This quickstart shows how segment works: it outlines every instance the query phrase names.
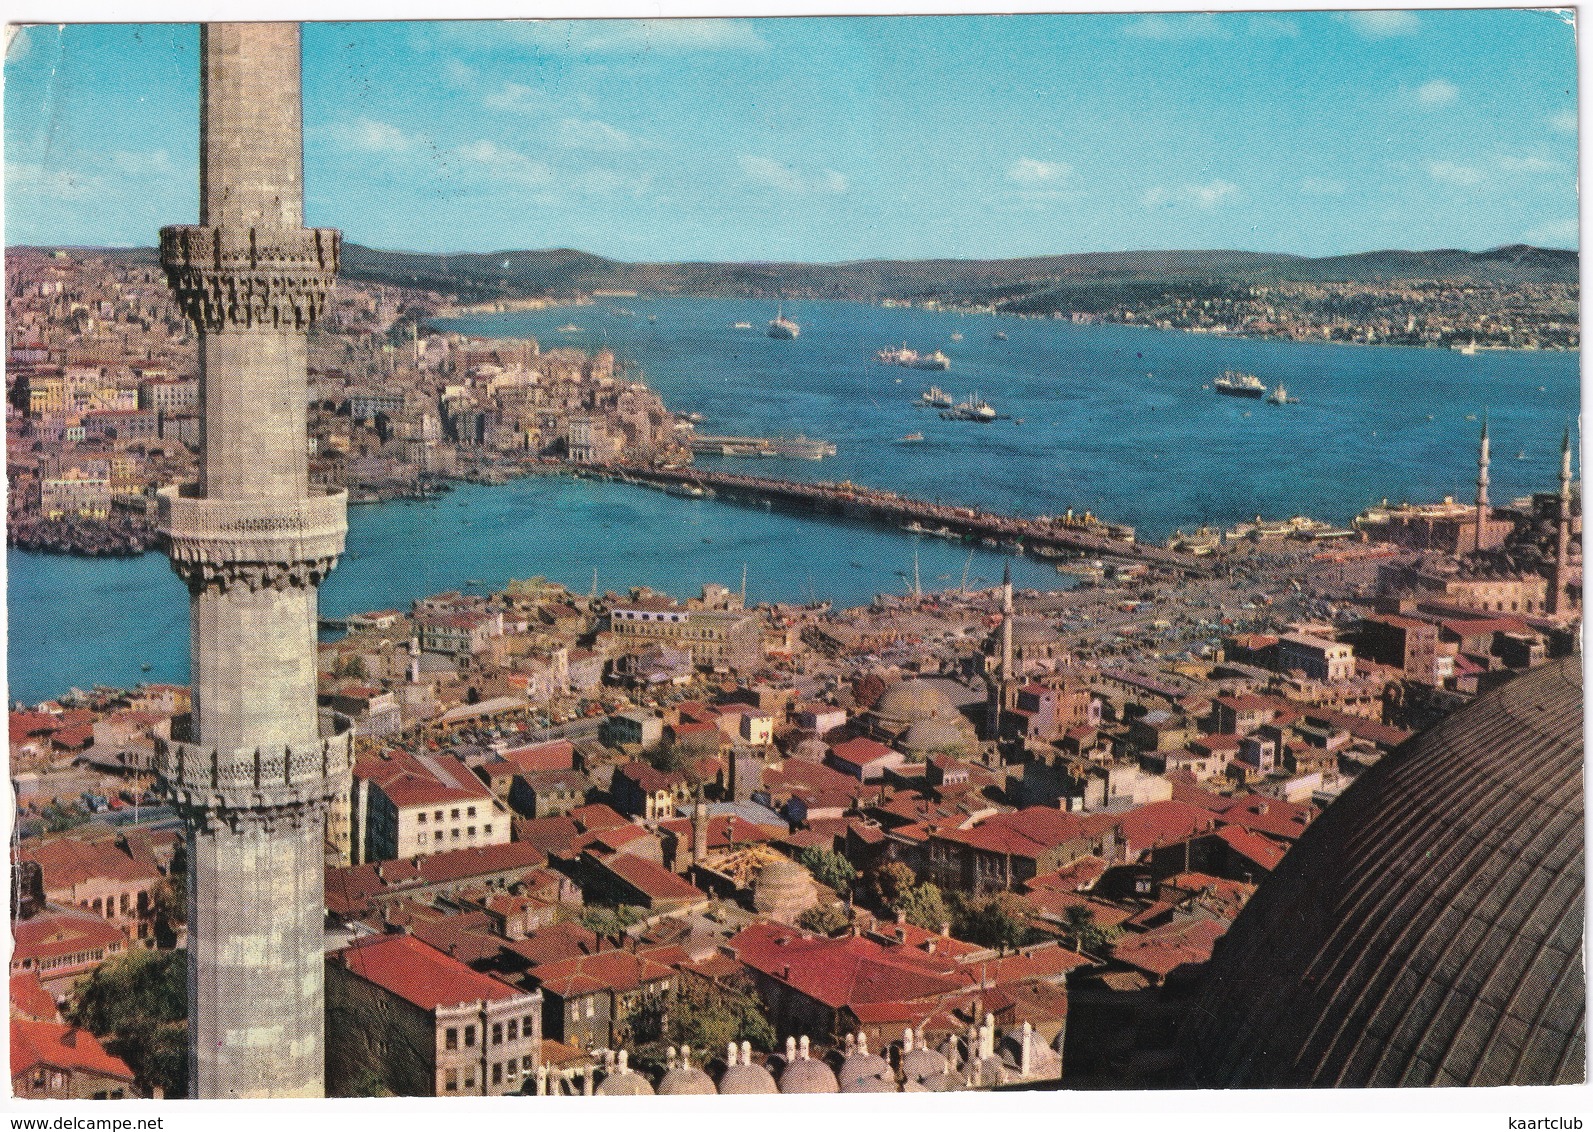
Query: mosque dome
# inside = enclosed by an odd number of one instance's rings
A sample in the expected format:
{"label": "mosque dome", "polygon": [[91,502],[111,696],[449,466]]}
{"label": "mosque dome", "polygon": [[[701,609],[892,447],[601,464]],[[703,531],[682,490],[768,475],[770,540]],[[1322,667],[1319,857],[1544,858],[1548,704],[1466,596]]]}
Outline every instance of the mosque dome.
{"label": "mosque dome", "polygon": [[669,1067],[660,1081],[657,1092],[660,1096],[713,1095],[718,1092],[713,1081],[700,1067],[692,1066],[689,1059],[689,1049],[683,1050],[680,1062],[675,1062],[672,1048]]}
{"label": "mosque dome", "polygon": [[903,1076],[910,1081],[921,1082],[933,1077],[947,1073],[948,1065],[946,1058],[941,1054],[927,1048],[917,1047],[903,1054],[900,1065]]}
{"label": "mosque dome", "polygon": [[723,1095],[748,1095],[777,1094],[779,1090],[773,1077],[765,1067],[751,1062],[749,1045],[743,1043],[739,1060],[735,1055],[733,1045],[729,1063],[718,1083],[718,1094]]}
{"label": "mosque dome", "polygon": [[922,754],[939,751],[961,751],[970,745],[962,733],[950,719],[934,718],[915,721],[907,730],[900,742],[908,753]]}
{"label": "mosque dome", "polygon": [[[847,1053],[837,1074],[842,1092],[881,1091],[873,1088],[861,1088],[862,1082],[882,1079],[893,1076],[891,1069],[885,1059],[868,1051],[866,1041],[860,1038],[857,1046]],[[888,1091],[895,1091],[894,1083]]]}
{"label": "mosque dome", "polygon": [[790,1057],[779,1081],[780,1092],[786,1094],[831,1094],[839,1092],[839,1086],[835,1075],[823,1061],[808,1056],[805,1039],[801,1056]]}
{"label": "mosque dome", "polygon": [[794,922],[794,918],[818,902],[818,894],[815,881],[805,868],[785,857],[776,857],[761,868],[753,887],[753,905],[756,910],[783,922]]}
{"label": "mosque dome", "polygon": [[619,1068],[609,1073],[596,1089],[596,1094],[602,1096],[653,1096],[655,1091],[643,1075],[632,1070],[626,1065],[622,1064]]}
{"label": "mosque dome", "polygon": [[791,757],[808,762],[822,763],[829,750],[828,745],[824,743],[822,739],[811,736],[800,740],[791,751]]}
{"label": "mosque dome", "polygon": [[873,714],[882,727],[892,730],[904,730],[920,720],[956,717],[957,710],[943,691],[930,682],[919,679],[901,680],[887,688],[873,708]]}
{"label": "mosque dome", "polygon": [[944,1092],[961,1090],[963,1083],[960,1078],[949,1072],[943,1072],[925,1077],[919,1084],[922,1090],[928,1092]]}
{"label": "mosque dome", "polygon": [[840,1092],[849,1094],[856,1093],[894,1093],[898,1091],[894,1082],[875,1076],[867,1076],[845,1080],[841,1087]]}
{"label": "mosque dome", "polygon": [[1548,1085],[1582,1081],[1585,1055],[1583,705],[1579,657],[1569,657],[1524,674],[1437,724],[1365,772],[1307,831],[1257,891],[1217,948],[1179,1039],[1192,1082],[1204,1087]]}

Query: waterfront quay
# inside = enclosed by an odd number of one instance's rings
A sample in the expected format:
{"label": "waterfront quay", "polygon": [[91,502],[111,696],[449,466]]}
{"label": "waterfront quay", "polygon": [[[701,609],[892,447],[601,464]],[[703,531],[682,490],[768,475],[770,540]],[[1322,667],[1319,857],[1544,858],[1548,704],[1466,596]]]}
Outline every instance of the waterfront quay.
{"label": "waterfront quay", "polygon": [[836,455],[836,448],[833,443],[800,436],[793,438],[745,436],[722,436],[695,434],[688,443],[693,454],[730,456],[820,459]]}
{"label": "waterfront quay", "polygon": [[1030,518],[1000,515],[971,508],[935,503],[849,483],[833,484],[783,480],[696,468],[667,468],[611,463],[569,466],[575,475],[665,487],[820,512],[869,523],[886,523],[914,531],[981,541],[1043,555],[1077,554],[1137,562],[1193,576],[1210,576],[1211,568],[1194,556],[1105,534],[1108,524],[1063,518]]}

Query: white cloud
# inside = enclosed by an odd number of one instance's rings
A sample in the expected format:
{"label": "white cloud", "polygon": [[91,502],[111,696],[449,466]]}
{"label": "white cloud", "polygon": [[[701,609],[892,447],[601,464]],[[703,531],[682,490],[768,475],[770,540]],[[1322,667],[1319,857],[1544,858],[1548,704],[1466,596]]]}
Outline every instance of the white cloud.
{"label": "white cloud", "polygon": [[1130,37],[1161,41],[1225,38],[1229,35],[1212,13],[1197,13],[1177,16],[1155,14],[1146,16],[1132,22],[1123,29],[1123,33]]}
{"label": "white cloud", "polygon": [[611,153],[624,152],[637,148],[638,144],[635,138],[624,131],[599,120],[568,118],[561,121],[555,129],[555,139],[557,144],[565,148]]}
{"label": "white cloud", "polygon": [[1300,28],[1295,20],[1269,13],[1254,14],[1247,24],[1247,32],[1250,36],[1258,38],[1299,38]]}
{"label": "white cloud", "polygon": [[652,20],[611,19],[574,21],[570,20],[462,21],[438,26],[439,33],[454,42],[484,51],[526,46],[546,51],[567,51],[580,54],[633,54],[649,51],[671,53],[763,51],[767,46],[748,19],[674,19]]}
{"label": "white cloud", "polygon": [[1300,181],[1300,191],[1309,195],[1330,196],[1341,195],[1347,192],[1348,187],[1345,181],[1334,178],[1306,177]]}
{"label": "white cloud", "polygon": [[1395,10],[1366,10],[1344,13],[1342,18],[1348,22],[1362,35],[1372,38],[1381,38],[1416,34],[1420,30],[1421,22],[1415,12]]}
{"label": "white cloud", "polygon": [[1469,187],[1481,184],[1485,179],[1484,172],[1476,167],[1445,160],[1429,162],[1426,167],[1429,174],[1433,179],[1446,184],[1463,187]]}
{"label": "white cloud", "polygon": [[1006,172],[1006,179],[1017,184],[1029,186],[1059,184],[1066,181],[1073,173],[1072,166],[1064,162],[1050,162],[1024,157],[1017,160]]}
{"label": "white cloud", "polygon": [[1435,108],[1452,104],[1459,98],[1460,90],[1455,84],[1445,79],[1437,78],[1421,85],[1415,92],[1416,101],[1423,107]]}
{"label": "white cloud", "polygon": [[120,172],[134,176],[167,175],[175,172],[165,149],[159,149],[149,152],[139,152],[117,151],[110,156],[111,164]]}
{"label": "white cloud", "polygon": [[609,197],[620,196],[641,197],[649,191],[653,179],[650,174],[628,174],[608,169],[593,169],[571,178],[568,183],[579,190],[595,195]]}
{"label": "white cloud", "polygon": [[394,154],[408,152],[424,144],[419,136],[408,134],[391,124],[364,118],[352,123],[337,123],[328,127],[327,132],[333,141],[345,149],[365,152]]}
{"label": "white cloud", "polygon": [[1549,119],[1550,126],[1557,131],[1567,133],[1576,133],[1578,128],[1578,115],[1575,109],[1567,109],[1559,112]]}
{"label": "white cloud", "polygon": [[27,56],[31,48],[30,30],[27,26],[11,25],[5,25],[6,38],[5,59],[7,63],[17,63]]}
{"label": "white cloud", "polygon": [[842,194],[848,190],[849,182],[845,175],[827,168],[814,177],[806,177],[787,164],[765,157],[753,155],[743,155],[738,158],[738,163],[745,177],[755,184],[795,195],[814,193]]}
{"label": "white cloud", "polygon": [[1536,156],[1507,156],[1498,157],[1497,164],[1501,170],[1511,173],[1544,173],[1553,172],[1561,168],[1559,163]]}
{"label": "white cloud", "polygon": [[36,163],[8,162],[5,167],[7,192],[22,197],[30,193],[58,200],[87,200],[108,196],[106,182],[97,176],[64,169],[47,169]]}
{"label": "white cloud", "polygon": [[540,186],[549,184],[554,178],[553,172],[546,164],[487,140],[480,140],[456,148],[453,152],[458,159],[481,168],[496,178],[527,186]]}
{"label": "white cloud", "polygon": [[1541,246],[1577,248],[1579,244],[1579,221],[1575,218],[1566,218],[1547,222],[1528,231],[1525,236],[1527,242]]}
{"label": "white cloud", "polygon": [[479,77],[479,72],[473,67],[456,58],[449,57],[444,60],[443,67],[443,72],[448,81],[454,86],[462,88],[471,88],[477,84]]}
{"label": "white cloud", "polygon": [[527,114],[544,112],[548,101],[546,95],[540,90],[515,82],[506,82],[501,90],[486,96],[483,100],[484,105],[492,109]]}
{"label": "white cloud", "polygon": [[1203,209],[1212,209],[1222,202],[1237,195],[1239,191],[1238,185],[1219,179],[1215,179],[1205,184],[1192,183],[1176,188],[1152,187],[1142,197],[1145,206],[1153,208],[1183,204],[1190,204]]}

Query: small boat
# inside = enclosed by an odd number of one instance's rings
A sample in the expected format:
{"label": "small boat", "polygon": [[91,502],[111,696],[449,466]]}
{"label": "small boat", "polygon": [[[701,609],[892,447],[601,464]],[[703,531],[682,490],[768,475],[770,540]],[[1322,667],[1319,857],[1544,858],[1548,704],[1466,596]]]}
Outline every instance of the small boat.
{"label": "small boat", "polygon": [[1270,394],[1266,398],[1268,403],[1274,405],[1283,405],[1295,403],[1295,399],[1289,397],[1283,384],[1280,382]]}
{"label": "small boat", "polygon": [[1004,341],[1008,340],[1008,336],[1006,332],[998,330],[993,335],[993,340],[1000,341]]}
{"label": "small boat", "polygon": [[656,314],[649,314],[646,320],[650,323],[656,323],[657,319]]}
{"label": "small boat", "polygon": [[582,332],[583,328],[572,323],[557,328],[558,333],[577,333]]}
{"label": "small boat", "polygon": [[922,433],[913,432],[902,436],[899,441],[901,443],[914,443],[923,441],[924,437]]}
{"label": "small boat", "polygon": [[783,317],[783,307],[778,305],[776,318],[769,323],[766,331],[769,338],[785,340],[794,340],[800,335],[800,326],[793,320]]}
{"label": "small boat", "polygon": [[751,322],[740,321],[733,324],[732,329],[741,330],[751,329]]}
{"label": "small boat", "polygon": [[148,662],[143,662],[140,666],[141,671],[148,672],[152,670],[152,664]]}
{"label": "small boat", "polygon": [[960,332],[953,332],[950,336],[951,341],[959,341],[963,340],[963,334]]}

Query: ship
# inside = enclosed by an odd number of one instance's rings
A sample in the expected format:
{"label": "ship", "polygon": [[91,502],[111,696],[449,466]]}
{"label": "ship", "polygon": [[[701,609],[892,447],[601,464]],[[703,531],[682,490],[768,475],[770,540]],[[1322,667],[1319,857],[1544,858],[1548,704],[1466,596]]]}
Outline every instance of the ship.
{"label": "ship", "polygon": [[993,335],[993,340],[1000,341],[1004,341],[1008,340],[1008,336],[1006,332],[997,330]]}
{"label": "ship", "polygon": [[1217,377],[1213,383],[1213,387],[1218,394],[1248,398],[1263,398],[1268,392],[1264,383],[1256,376],[1229,369]]}
{"label": "ship", "polygon": [[932,386],[922,392],[920,400],[922,404],[928,407],[939,409],[951,409],[954,403],[953,398],[937,386]]}
{"label": "ship", "polygon": [[912,367],[925,370],[941,371],[948,370],[950,365],[950,358],[941,351],[936,350],[927,355],[923,355],[910,363]]}
{"label": "ship", "polygon": [[1283,405],[1296,403],[1296,399],[1289,397],[1283,384],[1280,382],[1266,398],[1267,402],[1274,405]]}
{"label": "ship", "polygon": [[949,420],[963,420],[988,423],[997,419],[997,413],[989,403],[973,394],[962,403],[941,412],[941,418]]}
{"label": "ship", "polygon": [[916,443],[921,442],[925,439],[922,433],[914,432],[905,435],[900,438],[899,443]]}
{"label": "ship", "polygon": [[889,347],[876,352],[876,359],[882,364],[886,364],[906,366],[915,366],[921,357],[916,351],[909,348],[904,343],[900,348]]}
{"label": "ship", "polygon": [[796,339],[800,333],[800,326],[794,321],[783,317],[783,308],[777,307],[777,317],[768,324],[767,334],[770,338],[786,340]]}

